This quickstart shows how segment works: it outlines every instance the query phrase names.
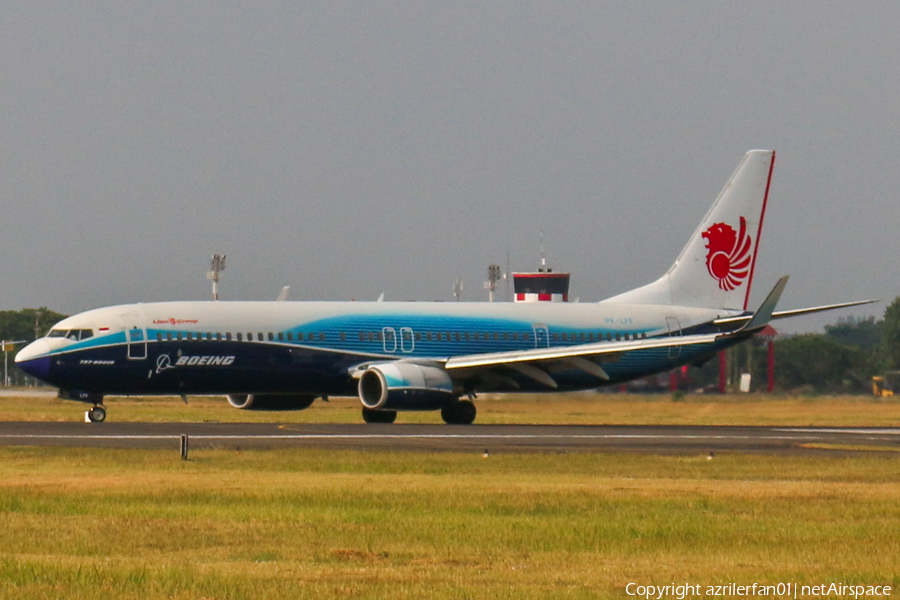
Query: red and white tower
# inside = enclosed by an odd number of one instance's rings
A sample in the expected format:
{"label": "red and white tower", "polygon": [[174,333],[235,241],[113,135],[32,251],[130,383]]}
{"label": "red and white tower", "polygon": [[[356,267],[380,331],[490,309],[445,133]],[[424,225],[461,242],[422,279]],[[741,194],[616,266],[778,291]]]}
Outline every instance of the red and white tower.
{"label": "red and white tower", "polygon": [[552,268],[547,268],[543,245],[543,231],[541,237],[541,265],[536,272],[513,273],[514,291],[514,302],[567,302],[570,279],[570,273],[554,273]]}

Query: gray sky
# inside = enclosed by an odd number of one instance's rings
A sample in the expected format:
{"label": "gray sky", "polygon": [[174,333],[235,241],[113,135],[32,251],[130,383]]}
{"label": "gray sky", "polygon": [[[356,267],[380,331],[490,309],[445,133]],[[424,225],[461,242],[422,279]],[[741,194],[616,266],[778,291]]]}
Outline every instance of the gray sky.
{"label": "gray sky", "polygon": [[[781,309],[866,298],[885,299],[883,304],[839,314],[878,315],[899,292],[900,216],[897,199],[900,181],[900,3],[548,2],[188,2],[180,1],[63,3],[5,2],[0,8],[0,310],[45,305],[64,314],[123,302],[210,298],[207,265],[213,252],[229,255],[220,290],[223,299],[274,299],[283,285],[292,285],[292,299],[345,299],[452,300],[453,280],[464,280],[463,300],[487,300],[482,285],[490,262],[528,271],[538,265],[541,228],[550,265],[573,273],[571,296],[595,301],[651,281],[667,269],[747,149],[775,148],[778,153],[751,303],[759,302],[780,274],[792,275]],[[836,314],[781,323],[783,331],[806,331],[838,319]]]}

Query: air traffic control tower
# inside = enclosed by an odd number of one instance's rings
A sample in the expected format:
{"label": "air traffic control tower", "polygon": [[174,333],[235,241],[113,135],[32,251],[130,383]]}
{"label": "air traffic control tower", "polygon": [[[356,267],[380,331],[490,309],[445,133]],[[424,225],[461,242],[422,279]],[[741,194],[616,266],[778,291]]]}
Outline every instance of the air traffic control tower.
{"label": "air traffic control tower", "polygon": [[541,265],[536,272],[522,273],[513,273],[514,291],[514,302],[567,302],[570,279],[570,273],[554,273],[551,268],[546,267],[546,261],[542,258]]}

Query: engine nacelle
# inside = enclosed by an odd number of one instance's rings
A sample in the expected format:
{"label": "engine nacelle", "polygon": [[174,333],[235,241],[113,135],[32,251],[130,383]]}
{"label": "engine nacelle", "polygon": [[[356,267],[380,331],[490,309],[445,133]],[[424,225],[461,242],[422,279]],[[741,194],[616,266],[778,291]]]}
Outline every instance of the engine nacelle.
{"label": "engine nacelle", "polygon": [[358,387],[359,397],[363,405],[368,409],[399,410],[438,410],[459,399],[454,391],[452,381],[446,371],[441,367],[396,361],[371,365],[361,376]]}
{"label": "engine nacelle", "polygon": [[232,407],[245,410],[274,411],[302,410],[310,407],[316,396],[295,394],[228,394],[226,398]]}

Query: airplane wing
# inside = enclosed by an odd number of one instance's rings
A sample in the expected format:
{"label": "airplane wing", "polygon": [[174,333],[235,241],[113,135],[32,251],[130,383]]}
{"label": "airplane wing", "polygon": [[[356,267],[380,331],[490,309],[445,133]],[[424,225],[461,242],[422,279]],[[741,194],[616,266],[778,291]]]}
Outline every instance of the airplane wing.
{"label": "airplane wing", "polygon": [[609,376],[602,367],[600,363],[616,360],[618,355],[632,351],[714,343],[722,334],[697,335],[662,337],[622,342],[604,342],[565,347],[542,348],[530,350],[492,353],[458,356],[447,359],[444,367],[452,376],[454,371],[458,372],[504,366],[510,368],[552,388],[557,388],[556,383],[544,368],[552,363],[563,363],[586,372],[604,380],[609,380]]}
{"label": "airplane wing", "polygon": [[564,347],[541,348],[523,351],[515,351],[459,356],[448,358],[443,366],[452,376],[454,371],[461,375],[482,369],[505,367],[513,370],[551,388],[558,386],[546,368],[555,363],[581,370],[604,380],[610,380],[609,376],[602,367],[602,363],[617,360],[619,355],[640,350],[711,344],[725,337],[748,337],[764,328],[772,317],[776,305],[788,281],[788,277],[784,276],[777,283],[756,312],[748,317],[748,322],[734,332],[678,336],[664,336],[647,339],[619,342],[603,342]]}

